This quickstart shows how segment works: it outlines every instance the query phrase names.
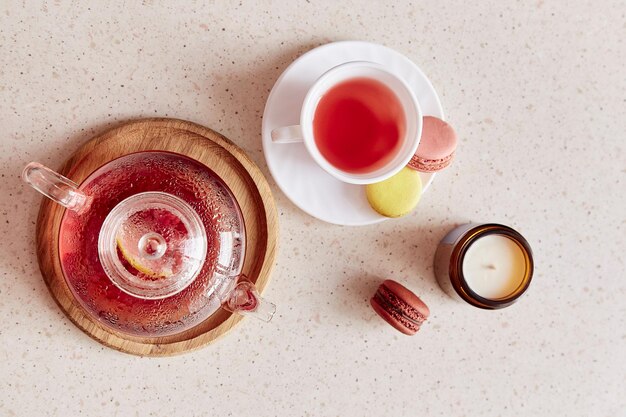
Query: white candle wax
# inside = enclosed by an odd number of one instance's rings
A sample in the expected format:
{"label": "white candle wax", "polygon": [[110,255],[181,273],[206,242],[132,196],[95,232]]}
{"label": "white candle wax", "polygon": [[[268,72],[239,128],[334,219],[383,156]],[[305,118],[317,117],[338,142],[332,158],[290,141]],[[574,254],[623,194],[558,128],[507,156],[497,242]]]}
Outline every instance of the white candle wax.
{"label": "white candle wax", "polygon": [[469,247],[465,254],[462,266],[463,275],[469,287],[477,294],[488,299],[498,299],[508,296],[518,288],[524,278],[526,270],[526,265],[524,253],[517,243],[504,235],[490,234],[476,239]]}

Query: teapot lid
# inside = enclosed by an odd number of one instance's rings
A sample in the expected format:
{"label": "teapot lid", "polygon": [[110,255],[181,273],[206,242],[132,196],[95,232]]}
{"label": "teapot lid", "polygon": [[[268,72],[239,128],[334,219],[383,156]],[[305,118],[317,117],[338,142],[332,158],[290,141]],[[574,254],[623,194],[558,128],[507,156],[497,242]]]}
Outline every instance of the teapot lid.
{"label": "teapot lid", "polygon": [[146,299],[159,299],[171,296],[181,291],[191,284],[202,268],[207,252],[207,239],[205,229],[197,212],[184,201],[174,195],[162,192],[144,192],[129,197],[117,204],[107,216],[100,232],[98,242],[98,251],[103,269],[114,284],[127,294]]}

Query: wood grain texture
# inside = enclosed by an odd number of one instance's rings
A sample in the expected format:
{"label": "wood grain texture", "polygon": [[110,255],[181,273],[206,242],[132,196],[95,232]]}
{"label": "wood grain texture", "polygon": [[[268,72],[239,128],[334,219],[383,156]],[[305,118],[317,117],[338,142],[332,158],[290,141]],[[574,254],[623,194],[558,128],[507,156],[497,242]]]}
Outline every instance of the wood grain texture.
{"label": "wood grain texture", "polygon": [[[168,151],[188,156],[202,163],[214,171],[229,186],[240,206],[243,214],[247,236],[245,261],[243,271],[262,293],[270,277],[277,251],[278,231],[277,213],[269,185],[257,166],[235,145],[226,138],[210,129],[187,121],[161,118],[133,121],[108,131],[86,143],[69,158],[58,172],[80,184],[95,170],[106,163],[126,154],[144,151]],[[46,283],[56,302],[73,323],[94,339],[110,347],[128,353],[143,356],[166,356],[190,351],[212,342],[231,329],[242,320],[242,316],[221,309],[203,322],[191,329],[171,336],[150,338],[132,336],[112,330],[88,314],[74,297],[63,276],[59,257],[58,244],[60,224],[65,208],[45,198],[41,205],[37,222],[37,251],[40,268]]]}

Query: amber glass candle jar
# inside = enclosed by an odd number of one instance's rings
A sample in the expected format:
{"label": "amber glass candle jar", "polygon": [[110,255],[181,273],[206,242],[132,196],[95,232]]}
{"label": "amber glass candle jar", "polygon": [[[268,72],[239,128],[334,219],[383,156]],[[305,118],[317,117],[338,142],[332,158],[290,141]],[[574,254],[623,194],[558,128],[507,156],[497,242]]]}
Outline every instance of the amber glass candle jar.
{"label": "amber glass candle jar", "polygon": [[532,279],[534,266],[532,252],[530,246],[524,237],[512,228],[500,224],[488,223],[483,224],[472,223],[459,226],[446,235],[439,245],[435,257],[434,266],[437,279],[443,290],[453,298],[463,301],[475,307],[486,309],[497,309],[507,307],[516,301],[528,288]]}

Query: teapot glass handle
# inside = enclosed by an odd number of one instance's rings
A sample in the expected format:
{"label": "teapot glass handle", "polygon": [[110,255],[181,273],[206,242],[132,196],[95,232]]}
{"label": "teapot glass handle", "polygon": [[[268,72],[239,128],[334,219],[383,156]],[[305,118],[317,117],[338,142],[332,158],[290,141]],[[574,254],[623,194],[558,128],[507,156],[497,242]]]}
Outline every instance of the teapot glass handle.
{"label": "teapot glass handle", "polygon": [[223,305],[226,310],[244,315],[249,315],[261,320],[268,322],[271,320],[276,310],[276,306],[272,303],[262,298],[259,294],[255,286],[245,275],[241,275],[239,281],[231,292],[228,298]]}
{"label": "teapot glass handle", "polygon": [[88,207],[90,200],[88,196],[78,189],[78,185],[69,179],[36,162],[30,162],[24,169],[22,173],[22,179],[33,188],[42,194],[65,207],[76,212],[80,212]]}

